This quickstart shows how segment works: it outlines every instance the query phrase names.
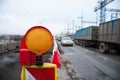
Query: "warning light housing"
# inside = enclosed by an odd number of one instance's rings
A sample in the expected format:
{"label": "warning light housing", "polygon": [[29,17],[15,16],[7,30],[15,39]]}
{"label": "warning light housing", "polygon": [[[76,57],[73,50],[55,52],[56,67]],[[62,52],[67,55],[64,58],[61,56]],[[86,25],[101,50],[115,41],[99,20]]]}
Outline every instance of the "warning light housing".
{"label": "warning light housing", "polygon": [[53,42],[53,38],[51,32],[47,29],[44,27],[40,26],[36,26],[28,30],[25,36],[25,42],[28,49],[36,54],[43,54],[48,51],[51,47]]}
{"label": "warning light housing", "polygon": [[[30,28],[23,37],[22,42],[21,40],[20,53],[20,64],[23,65],[33,65],[35,64],[40,65],[38,64],[42,65],[44,63],[43,60],[43,54],[47,52],[52,46],[53,42],[53,37],[50,31],[44,27],[42,26],[35,26],[31,28]],[[39,57],[42,56],[42,58]]]}

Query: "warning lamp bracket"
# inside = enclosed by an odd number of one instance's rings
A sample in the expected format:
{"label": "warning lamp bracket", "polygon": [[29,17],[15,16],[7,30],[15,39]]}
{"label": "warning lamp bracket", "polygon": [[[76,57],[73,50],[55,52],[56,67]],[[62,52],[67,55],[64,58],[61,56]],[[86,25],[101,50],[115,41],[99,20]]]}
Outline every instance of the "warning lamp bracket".
{"label": "warning lamp bracket", "polygon": [[43,57],[43,55],[36,55],[36,65],[38,66],[42,66],[44,62]]}

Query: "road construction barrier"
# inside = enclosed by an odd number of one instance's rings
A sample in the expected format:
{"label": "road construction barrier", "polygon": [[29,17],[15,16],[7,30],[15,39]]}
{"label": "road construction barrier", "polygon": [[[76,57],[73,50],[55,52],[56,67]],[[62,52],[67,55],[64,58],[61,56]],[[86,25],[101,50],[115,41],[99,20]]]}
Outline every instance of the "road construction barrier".
{"label": "road construction barrier", "polygon": [[58,80],[58,75],[57,71],[56,67],[57,68],[55,64],[48,63],[44,63],[44,53],[45,53],[52,47],[53,41],[53,37],[50,31],[44,27],[42,26],[35,26],[33,27],[27,31],[25,35],[24,34],[23,38],[21,42],[20,51],[20,64],[22,65],[21,80]]}
{"label": "road construction barrier", "polygon": [[53,52],[52,56],[51,61],[52,64],[56,64],[58,66],[56,67],[61,67],[60,54],[56,40],[54,38],[54,43]]}
{"label": "road construction barrier", "polygon": [[44,63],[44,65],[42,66],[38,66],[34,65],[30,66],[22,66],[21,80],[58,80],[58,75],[57,68],[55,64],[48,63]]}

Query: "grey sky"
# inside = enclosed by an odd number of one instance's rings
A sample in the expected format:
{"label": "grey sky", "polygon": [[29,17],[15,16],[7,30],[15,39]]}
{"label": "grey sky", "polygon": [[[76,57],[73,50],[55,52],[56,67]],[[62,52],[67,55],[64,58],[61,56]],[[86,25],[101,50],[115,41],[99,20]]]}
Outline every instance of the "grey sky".
{"label": "grey sky", "polygon": [[[95,21],[96,19],[96,14],[94,11],[94,7],[96,6],[97,0],[0,0],[0,33],[9,34],[23,34],[31,27],[37,25],[42,25],[46,27],[54,34],[61,32],[65,32],[67,25],[67,21],[69,21],[69,25],[72,26],[71,22],[72,22],[73,19],[75,21],[74,25],[80,25],[80,19],[77,18],[80,17],[83,13],[84,20]],[[119,3],[120,5],[120,0],[117,0],[112,3],[109,5],[116,8],[120,8]],[[91,25],[90,23],[89,25]]]}

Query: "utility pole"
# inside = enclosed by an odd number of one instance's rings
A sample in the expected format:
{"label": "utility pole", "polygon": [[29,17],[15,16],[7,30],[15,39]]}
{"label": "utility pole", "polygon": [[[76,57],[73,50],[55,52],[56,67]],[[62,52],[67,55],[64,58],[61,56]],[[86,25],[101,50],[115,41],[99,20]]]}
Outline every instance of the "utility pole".
{"label": "utility pole", "polygon": [[74,26],[75,28],[74,24],[75,22],[76,21],[72,20],[72,28],[73,26],[72,30],[72,34],[74,34]]}
{"label": "utility pole", "polygon": [[114,9],[106,8],[105,11],[113,12],[115,12],[111,14],[111,20],[115,19],[113,18],[118,18],[119,15],[120,17],[120,9]]}
{"label": "utility pole", "polygon": [[67,19],[67,37],[69,33],[69,21]]}
{"label": "utility pole", "polygon": [[83,15],[80,17],[77,18],[81,20],[80,24],[81,23],[80,27],[78,28],[81,29],[82,29],[83,23]]}
{"label": "utility pole", "polygon": [[81,17],[78,17],[78,19],[81,19],[81,24],[80,29],[84,28],[83,27],[83,24],[86,23],[92,23],[97,25],[97,15],[96,17],[96,21],[87,21],[83,20],[83,13]]}
{"label": "utility pole", "polygon": [[94,9],[95,12],[99,10],[100,10],[100,23],[101,23],[105,22],[106,16],[105,10],[105,6],[112,2],[113,1],[115,0],[100,0],[96,3],[98,3],[98,7],[97,5]]}

